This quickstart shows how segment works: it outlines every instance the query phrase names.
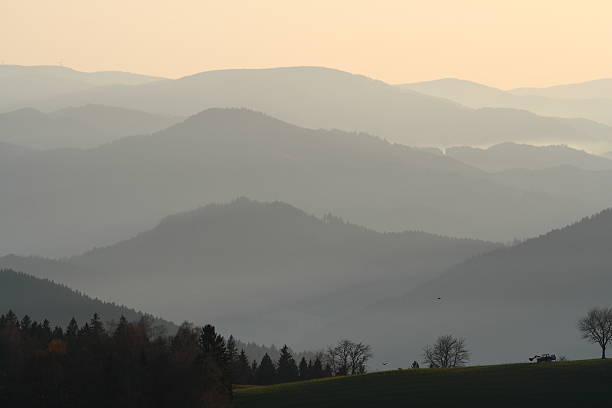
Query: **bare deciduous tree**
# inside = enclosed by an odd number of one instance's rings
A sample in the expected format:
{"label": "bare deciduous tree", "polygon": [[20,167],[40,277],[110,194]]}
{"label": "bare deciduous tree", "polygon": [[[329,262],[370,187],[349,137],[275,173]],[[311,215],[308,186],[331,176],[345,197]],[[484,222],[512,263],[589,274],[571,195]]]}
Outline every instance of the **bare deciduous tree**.
{"label": "bare deciduous tree", "polygon": [[428,346],[424,349],[424,362],[433,368],[442,368],[457,367],[465,365],[469,359],[469,353],[466,347],[464,338],[458,338],[451,335],[439,336],[434,345]]}
{"label": "bare deciduous tree", "polygon": [[602,359],[606,359],[606,350],[608,343],[612,341],[612,308],[594,308],[589,311],[587,315],[578,322],[578,328],[581,332],[583,338],[593,343],[598,343],[602,350]]}
{"label": "bare deciduous tree", "polygon": [[371,346],[361,343],[356,343],[345,339],[338,342],[336,346],[327,348],[326,356],[327,362],[330,366],[334,375],[352,375],[365,373],[368,360],[372,357]]}

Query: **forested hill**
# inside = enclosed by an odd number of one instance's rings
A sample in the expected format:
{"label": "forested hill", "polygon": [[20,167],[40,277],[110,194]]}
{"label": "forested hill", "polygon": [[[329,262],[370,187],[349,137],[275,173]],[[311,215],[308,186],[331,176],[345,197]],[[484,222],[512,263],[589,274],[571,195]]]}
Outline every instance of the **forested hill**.
{"label": "forested hill", "polygon": [[[319,347],[311,344],[297,344],[303,332],[319,326],[334,316],[354,309],[355,298],[366,304],[403,292],[434,276],[450,266],[474,256],[498,248],[498,244],[477,240],[449,238],[422,232],[382,233],[351,224],[331,215],[319,218],[283,202],[264,203],[243,198],[226,204],[215,204],[165,218],[157,227],[109,247],[99,248],[61,262],[12,256],[0,258],[1,266],[63,283],[97,297],[122,302],[178,322],[186,320],[199,324],[212,323],[222,332],[260,343],[296,344],[304,348]],[[295,333],[287,329],[295,326]]]}
{"label": "forested hill", "polygon": [[[98,313],[104,322],[118,321],[122,315],[129,321],[136,321],[146,314],[128,307],[92,298],[78,291],[73,290],[66,286],[46,279],[37,278],[24,273],[0,268],[0,314],[12,311],[20,317],[27,315],[33,320],[40,321],[48,319],[51,325],[65,328],[70,320],[74,317],[79,324],[83,324],[91,319],[94,313]],[[274,345],[269,346],[236,340],[236,345],[239,350],[244,349],[250,360],[260,361],[266,352],[275,362],[280,354],[279,348]],[[34,258],[7,257],[15,263],[19,263],[23,266],[30,265],[38,265],[40,274],[45,266],[53,265],[58,272],[62,267],[69,268],[70,264]],[[178,325],[162,319],[154,318],[154,325],[163,327],[168,335],[176,332]],[[310,351],[294,352],[296,358],[313,358],[315,353]],[[285,339],[278,339],[277,344],[283,344]]]}
{"label": "forested hill", "polygon": [[[139,320],[145,314],[124,306],[106,302],[86,296],[63,285],[55,283],[49,280],[36,278],[23,273],[4,268],[0,273],[0,314],[11,310],[19,316],[29,315],[31,319],[41,321],[47,318],[52,325],[65,327],[73,317],[80,323],[88,322],[95,313],[99,314],[104,322],[118,321],[122,315],[129,321]],[[174,332],[177,326],[170,322],[155,318],[155,324],[163,327],[169,331]]]}
{"label": "forested hill", "polygon": [[609,304],[612,284],[612,210],[607,210],[565,227],[508,248],[498,249],[458,264],[443,274],[397,299],[378,305],[376,309],[360,313],[355,322],[338,325],[334,329],[352,336],[351,327],[358,333],[362,327],[369,327],[372,333],[378,333],[391,327],[401,327],[389,338],[378,340],[369,335],[366,339],[376,345],[380,358],[394,358],[385,351],[397,350],[400,342],[409,336],[411,342],[404,346],[405,356],[395,357],[410,361],[408,356],[421,354],[423,345],[441,333],[451,333],[465,337],[469,344],[474,362],[493,362],[520,361],[535,353],[549,352],[567,356],[572,359],[597,357],[599,349],[581,339],[576,326],[578,321],[591,308]]}

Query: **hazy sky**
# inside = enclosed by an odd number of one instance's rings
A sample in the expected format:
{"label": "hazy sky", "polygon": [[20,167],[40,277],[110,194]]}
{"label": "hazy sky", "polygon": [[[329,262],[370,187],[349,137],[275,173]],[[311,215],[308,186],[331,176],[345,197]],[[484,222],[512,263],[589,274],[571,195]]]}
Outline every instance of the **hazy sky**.
{"label": "hazy sky", "polygon": [[62,64],[82,70],[123,70],[170,77],[177,77],[211,69],[311,65],[321,65],[363,74],[393,83],[417,81],[451,76],[469,79],[504,88],[523,86],[542,86],[612,76],[612,0],[375,0],[252,0],[0,0],[0,60],[8,64]]}

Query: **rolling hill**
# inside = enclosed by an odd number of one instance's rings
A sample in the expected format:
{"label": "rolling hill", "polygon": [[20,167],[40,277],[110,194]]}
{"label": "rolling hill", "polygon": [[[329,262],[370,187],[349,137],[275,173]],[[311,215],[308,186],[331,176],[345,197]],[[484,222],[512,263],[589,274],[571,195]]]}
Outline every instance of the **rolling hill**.
{"label": "rolling hill", "polygon": [[421,355],[422,349],[439,335],[449,333],[465,337],[476,363],[520,361],[534,354],[549,352],[567,356],[572,359],[598,357],[599,348],[582,340],[576,326],[578,319],[592,307],[610,307],[609,289],[612,284],[612,210],[607,210],[568,226],[508,248],[501,248],[471,259],[452,267],[444,273],[401,297],[386,301],[362,311],[351,320],[329,329],[357,336],[358,328],[369,327],[372,333],[394,333],[384,338],[361,333],[362,339],[372,343],[380,359],[387,359],[400,366],[407,366],[411,360]]}
{"label": "rolling hill", "polygon": [[612,98],[612,78],[603,78],[579,83],[565,84],[541,88],[519,88],[508,91],[518,95],[536,95],[557,98],[576,98],[589,99]]}
{"label": "rolling hill", "polygon": [[27,107],[29,101],[39,101],[73,92],[102,86],[123,85],[136,85],[162,79],[149,76],[117,71],[81,72],[64,66],[23,66],[2,64],[0,68],[0,87],[3,91],[0,101],[0,112]]}
{"label": "rolling hill", "polygon": [[[446,98],[472,108],[481,108],[488,107],[522,109],[541,115],[569,118],[583,118],[602,123],[608,126],[612,125],[612,94],[609,90],[610,80],[595,81],[591,84],[588,83],[541,89],[523,89],[506,91],[477,83],[453,78],[445,78],[436,80],[398,85],[401,89],[418,92],[435,97]],[[584,148],[588,147],[600,152],[606,146],[595,144],[581,144],[577,141],[564,143]],[[544,143],[559,144],[559,141],[548,140]],[[570,91],[574,86],[576,91]],[[507,139],[511,141],[518,141],[514,139]]]}
{"label": "rolling hill", "polygon": [[168,217],[153,229],[122,242],[61,261],[9,256],[0,259],[0,265],[61,282],[98,297],[125,302],[175,321],[186,319],[198,323],[212,322],[239,337],[267,344],[282,339],[291,345],[304,333],[319,328],[334,318],[350,312],[355,306],[355,298],[365,305],[393,294],[399,294],[434,276],[454,264],[499,246],[481,241],[448,238],[420,232],[389,233],[384,234],[346,223],[332,216],[319,219],[284,203],[259,203],[244,198],[225,205],[210,205],[197,210]]}
{"label": "rolling hill", "polygon": [[612,170],[612,160],[599,156],[594,155],[562,145],[554,146],[535,146],[510,143],[503,143],[482,149],[465,146],[448,148],[445,151],[446,155],[469,165],[492,172],[515,169],[521,169],[540,170],[553,167],[570,166],[586,170]]}
{"label": "rolling hill", "polygon": [[256,112],[236,109],[210,109],[165,130],[149,135],[128,137],[94,149],[46,151],[20,159],[0,162],[0,190],[3,194],[0,230],[12,232],[0,235],[0,247],[5,254],[67,256],[121,240],[147,229],[169,214],[186,211],[208,203],[228,201],[240,196],[266,201],[283,201],[320,216],[330,212],[361,225],[383,231],[422,230],[443,235],[503,241],[532,236],[564,224],[602,207],[603,192],[586,197],[563,193],[563,197],[515,188],[499,181],[487,173],[441,155],[389,143],[370,135],[300,128]]}
{"label": "rolling hill", "polygon": [[87,105],[88,106],[72,107],[49,113],[44,113],[31,108],[26,108],[0,114],[0,141],[7,142],[22,146],[41,149],[64,148],[89,148],[116,140],[124,136],[139,134],[148,134],[166,128],[180,120],[180,119],[125,109],[105,106]]}
{"label": "rolling hill", "polygon": [[612,395],[609,384],[612,379],[612,361],[577,361],[542,365],[530,364],[520,364],[449,369],[428,369],[393,371],[354,376],[268,386],[238,389],[235,393],[236,408],[321,407],[366,407],[399,406],[436,407],[538,407],[545,406],[568,407],[605,405]]}
{"label": "rolling hill", "polygon": [[178,116],[192,115],[204,109],[218,107],[243,107],[259,111],[305,127],[367,132],[392,141],[413,146],[489,145],[509,141],[528,143],[544,143],[612,146],[612,129],[587,121],[576,121],[538,116],[527,111],[511,109],[471,109],[448,100],[401,89],[383,82],[341,71],[318,67],[285,67],[287,68],[208,71],[175,80],[159,81],[137,85],[126,85],[84,90],[42,101],[32,101],[27,104],[47,111],[63,107],[88,104],[102,104]]}
{"label": "rolling hill", "polygon": [[[0,274],[0,315],[11,310],[21,318],[26,315],[37,321],[48,319],[53,326],[67,327],[68,322],[74,317],[80,325],[89,321],[94,313],[98,313],[104,321],[118,321],[123,314],[129,321],[135,321],[141,318],[145,314],[114,303],[109,303],[94,299],[67,287],[45,279],[41,279],[8,269],[1,269]],[[155,319],[155,324],[163,327],[170,332],[174,331],[178,327],[167,321]]]}

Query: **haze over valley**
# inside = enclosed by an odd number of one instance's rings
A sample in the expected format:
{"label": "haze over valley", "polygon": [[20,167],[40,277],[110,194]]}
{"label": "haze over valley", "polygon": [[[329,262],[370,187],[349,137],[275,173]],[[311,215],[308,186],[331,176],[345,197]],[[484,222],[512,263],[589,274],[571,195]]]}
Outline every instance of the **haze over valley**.
{"label": "haze over valley", "polygon": [[339,0],[298,4],[276,1],[216,3],[181,0],[172,5],[110,0],[104,4],[8,0],[0,9],[0,289],[0,407],[149,407],[198,408],[428,406],[577,406],[606,405],[612,368],[605,359],[612,343],[612,62],[604,52],[610,32],[607,6],[568,5],[546,0],[543,4],[439,1],[420,4],[389,0],[367,6]]}

